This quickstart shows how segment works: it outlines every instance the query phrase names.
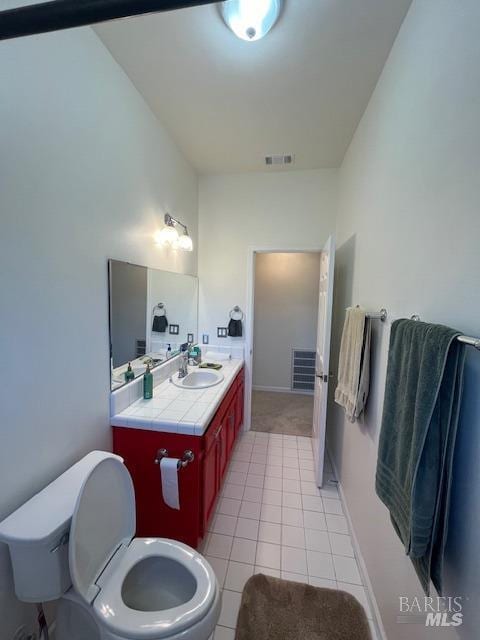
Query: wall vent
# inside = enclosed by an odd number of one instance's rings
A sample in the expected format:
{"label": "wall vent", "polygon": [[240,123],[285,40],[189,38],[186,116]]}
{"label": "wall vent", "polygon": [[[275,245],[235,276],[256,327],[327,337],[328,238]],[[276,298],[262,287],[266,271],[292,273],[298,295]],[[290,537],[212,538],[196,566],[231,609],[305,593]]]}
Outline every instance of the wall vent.
{"label": "wall vent", "polygon": [[265,164],[268,166],[280,166],[291,165],[295,162],[295,158],[293,154],[274,154],[265,156]]}
{"label": "wall vent", "polygon": [[299,392],[312,393],[315,387],[315,374],[316,352],[313,350],[297,349],[292,349],[291,390]]}

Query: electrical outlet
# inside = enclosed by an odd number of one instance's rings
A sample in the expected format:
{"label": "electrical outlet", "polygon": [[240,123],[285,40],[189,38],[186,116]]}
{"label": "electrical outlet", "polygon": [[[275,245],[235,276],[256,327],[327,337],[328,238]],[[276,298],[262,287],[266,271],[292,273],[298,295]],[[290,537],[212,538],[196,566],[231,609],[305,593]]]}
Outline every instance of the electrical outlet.
{"label": "electrical outlet", "polygon": [[12,639],[13,640],[36,640],[36,634],[34,633],[32,634],[28,632],[27,628],[23,625],[17,629]]}

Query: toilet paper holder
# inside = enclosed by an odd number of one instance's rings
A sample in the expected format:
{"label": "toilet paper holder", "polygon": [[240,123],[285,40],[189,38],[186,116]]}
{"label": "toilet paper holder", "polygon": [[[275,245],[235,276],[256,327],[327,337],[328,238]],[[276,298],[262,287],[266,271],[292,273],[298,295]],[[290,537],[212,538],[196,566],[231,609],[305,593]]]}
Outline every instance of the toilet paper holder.
{"label": "toilet paper holder", "polygon": [[[193,451],[189,450],[185,450],[182,457],[177,464],[177,469],[185,468],[188,464],[194,461],[195,457]],[[161,458],[169,457],[168,450],[164,448],[160,448],[157,453],[157,456],[154,461],[155,464],[160,464]]]}

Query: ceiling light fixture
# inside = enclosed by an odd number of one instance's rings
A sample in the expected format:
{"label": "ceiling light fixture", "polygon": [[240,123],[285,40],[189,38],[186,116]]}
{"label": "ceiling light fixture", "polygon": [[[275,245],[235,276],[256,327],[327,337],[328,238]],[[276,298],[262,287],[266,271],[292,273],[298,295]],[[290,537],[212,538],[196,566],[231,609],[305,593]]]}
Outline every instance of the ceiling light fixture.
{"label": "ceiling light fixture", "polygon": [[283,4],[283,0],[228,0],[218,5],[220,13],[227,26],[231,29],[236,36],[247,41],[255,41],[260,39],[266,35],[272,28],[278,20]]}
{"label": "ceiling light fixture", "polygon": [[[155,233],[155,241],[158,246],[169,247],[174,249],[178,248],[185,251],[193,251],[193,242],[188,233],[188,229],[184,224],[167,213],[164,216],[165,227],[161,230]],[[176,225],[182,227],[184,231],[182,235],[179,235]]]}

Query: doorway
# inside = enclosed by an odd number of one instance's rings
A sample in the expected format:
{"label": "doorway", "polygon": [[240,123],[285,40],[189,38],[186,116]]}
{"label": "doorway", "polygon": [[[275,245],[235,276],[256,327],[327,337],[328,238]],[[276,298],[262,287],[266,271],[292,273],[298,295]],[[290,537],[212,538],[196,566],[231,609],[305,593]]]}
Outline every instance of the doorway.
{"label": "doorway", "polygon": [[313,420],[313,398],[315,379],[315,362],[319,293],[320,252],[272,252],[255,252],[254,261],[254,300],[251,429],[257,431],[297,436],[311,437]]}

